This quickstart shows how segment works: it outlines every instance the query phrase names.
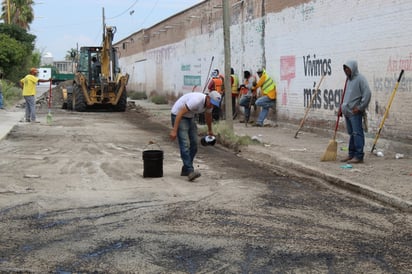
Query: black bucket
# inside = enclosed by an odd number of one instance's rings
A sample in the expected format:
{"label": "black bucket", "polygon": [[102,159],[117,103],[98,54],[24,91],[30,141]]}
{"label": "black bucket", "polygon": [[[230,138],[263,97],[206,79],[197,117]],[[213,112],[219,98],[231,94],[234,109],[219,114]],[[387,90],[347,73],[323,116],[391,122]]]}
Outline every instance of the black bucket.
{"label": "black bucket", "polygon": [[163,177],[163,151],[161,150],[144,150],[143,153],[144,169],[143,173],[143,177],[149,177],[154,178],[159,177]]}

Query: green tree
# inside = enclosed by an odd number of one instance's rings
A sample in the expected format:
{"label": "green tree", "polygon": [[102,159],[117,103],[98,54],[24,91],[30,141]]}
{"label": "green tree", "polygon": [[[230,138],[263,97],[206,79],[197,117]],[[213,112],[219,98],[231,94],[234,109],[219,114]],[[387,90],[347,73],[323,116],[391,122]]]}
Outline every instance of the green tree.
{"label": "green tree", "polygon": [[25,75],[30,67],[39,65],[38,64],[35,57],[33,57],[34,44],[36,36],[27,33],[27,31],[16,25],[6,24],[0,24],[0,69],[3,73],[5,78],[15,82]]}
{"label": "green tree", "polygon": [[39,67],[41,62],[41,57],[42,55],[40,51],[36,49],[36,50],[33,51],[31,57],[31,67]]}
{"label": "green tree", "polygon": [[14,78],[13,75],[19,67],[21,69],[21,63],[25,61],[26,55],[26,50],[24,46],[20,43],[6,34],[0,33],[0,59],[1,69],[3,72],[5,78],[10,79]]}
{"label": "green tree", "polygon": [[[2,13],[1,17],[5,23],[17,25],[26,30],[30,30],[30,25],[34,19],[34,14],[32,6],[34,5],[34,0],[3,0],[2,5]],[[8,21],[10,17],[10,22]]]}
{"label": "green tree", "polygon": [[67,51],[65,58],[66,61],[75,61],[76,59],[77,53],[77,49],[71,48],[71,49]]}
{"label": "green tree", "polygon": [[34,50],[35,46],[35,42],[36,36],[28,33],[25,29],[17,25],[1,24],[0,25],[0,33],[6,34],[20,42],[26,46],[28,52],[32,52]]}

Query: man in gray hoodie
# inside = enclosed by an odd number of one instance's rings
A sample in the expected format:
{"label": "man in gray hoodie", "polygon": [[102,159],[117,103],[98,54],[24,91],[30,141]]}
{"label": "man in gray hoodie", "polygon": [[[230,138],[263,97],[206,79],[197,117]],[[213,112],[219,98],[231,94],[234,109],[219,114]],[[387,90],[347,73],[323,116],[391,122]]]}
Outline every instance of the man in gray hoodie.
{"label": "man in gray hoodie", "polygon": [[364,157],[364,147],[365,143],[364,130],[362,124],[363,115],[368,107],[371,97],[371,91],[368,83],[365,77],[358,72],[358,65],[356,61],[351,60],[346,62],[343,66],[343,69],[347,77],[346,89],[339,115],[344,115],[346,122],[347,131],[350,136],[349,142],[348,155],[342,162],[353,163],[351,164],[359,163],[363,163]]}

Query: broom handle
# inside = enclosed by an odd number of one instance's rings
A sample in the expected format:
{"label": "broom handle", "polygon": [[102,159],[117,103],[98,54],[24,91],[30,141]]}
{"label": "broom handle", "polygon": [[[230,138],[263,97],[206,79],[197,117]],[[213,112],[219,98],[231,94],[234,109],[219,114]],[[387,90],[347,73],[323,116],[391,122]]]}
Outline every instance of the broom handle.
{"label": "broom handle", "polygon": [[315,90],[315,93],[314,93],[306,110],[304,116],[301,121],[298,130],[296,132],[294,137],[297,138],[297,136],[300,130],[303,126],[309,111],[311,108],[315,98],[317,95],[321,84],[325,76],[325,74],[323,74]]}
{"label": "broom handle", "polygon": [[341,101],[339,107],[339,112],[337,116],[337,119],[335,127],[333,140],[337,139],[336,138],[338,128],[339,124],[340,116],[339,114],[341,114],[342,109],[341,109],[344,97],[346,90],[346,88],[348,79],[347,77],[344,85],[344,89],[342,95]]}
{"label": "broom handle", "polygon": [[212,65],[214,60],[214,56],[212,56],[208,72],[207,77],[207,82],[206,80],[205,85],[202,92],[203,93],[205,93],[206,88],[209,83],[210,79],[210,73]]}
{"label": "broom handle", "polygon": [[387,117],[388,113],[397,90],[402,77],[404,72],[403,68],[400,73],[399,77],[394,88],[392,92],[387,106],[383,117],[380,124],[379,129],[375,137],[371,151],[372,152],[374,151],[377,141],[379,137],[385,121]]}
{"label": "broom handle", "polygon": [[50,79],[49,92],[49,96],[48,105],[49,111],[51,107],[52,95],[52,82]]}

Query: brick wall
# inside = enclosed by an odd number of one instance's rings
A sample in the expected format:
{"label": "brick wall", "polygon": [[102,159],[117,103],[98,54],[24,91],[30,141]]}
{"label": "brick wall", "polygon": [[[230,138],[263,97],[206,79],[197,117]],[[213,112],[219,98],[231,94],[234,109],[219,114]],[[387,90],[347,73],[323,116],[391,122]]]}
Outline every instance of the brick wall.
{"label": "brick wall", "polygon": [[[240,76],[245,68],[254,72],[262,65],[277,82],[278,98],[277,102],[279,118],[294,123],[299,123],[303,116],[322,73],[327,73],[308,117],[307,125],[322,128],[333,129],[345,78],[342,68],[343,63],[349,59],[357,59],[360,71],[367,78],[373,94],[368,113],[370,133],[376,132],[401,69],[406,71],[393,102],[381,136],[412,141],[412,122],[409,116],[412,100],[411,74],[412,70],[412,19],[410,12],[412,8],[412,2],[407,0],[386,1],[382,0],[308,1],[292,1],[246,0],[241,2],[233,0],[231,4],[231,65]],[[202,91],[206,82],[209,78],[208,71],[213,56],[212,68],[224,69],[223,26],[221,0],[211,0],[202,2],[190,9],[184,11],[146,30],[140,30],[119,42],[122,69],[132,75],[129,82],[129,90],[141,90],[174,96],[189,92],[196,86],[195,91]]]}

